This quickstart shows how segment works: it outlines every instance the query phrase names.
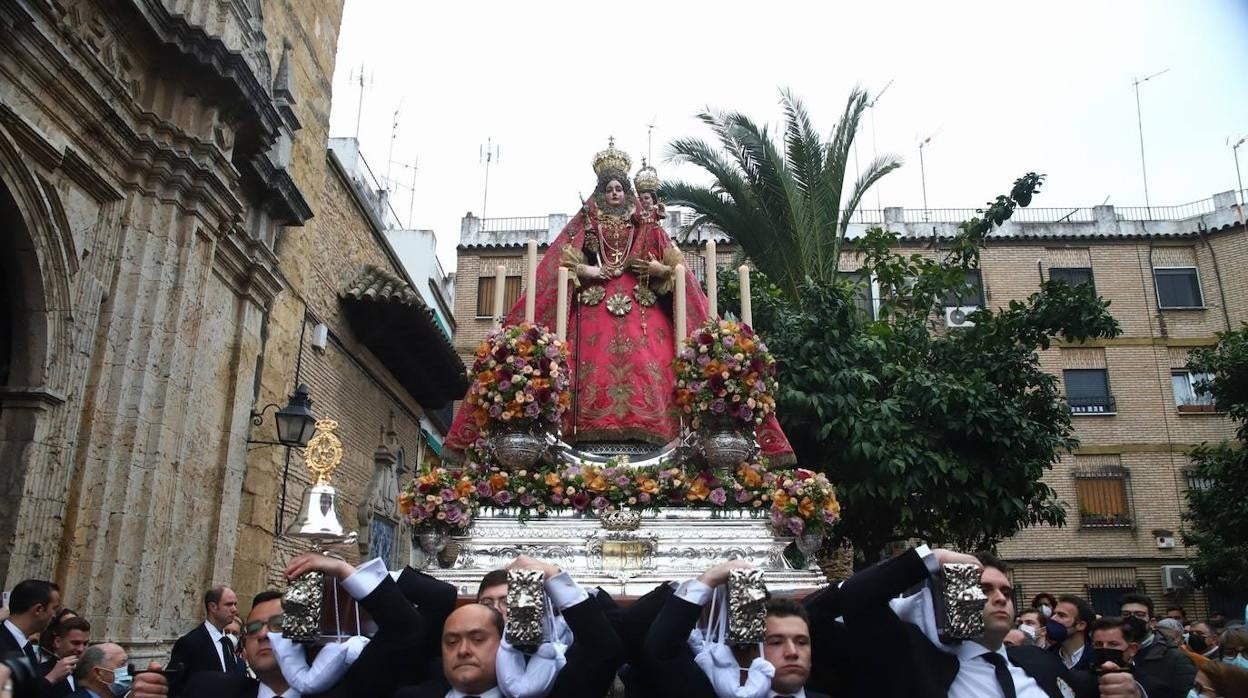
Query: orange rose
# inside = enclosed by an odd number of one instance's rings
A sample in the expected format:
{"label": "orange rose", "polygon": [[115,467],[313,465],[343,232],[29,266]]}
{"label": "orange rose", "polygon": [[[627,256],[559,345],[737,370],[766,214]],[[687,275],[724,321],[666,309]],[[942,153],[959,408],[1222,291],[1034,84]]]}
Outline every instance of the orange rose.
{"label": "orange rose", "polygon": [[600,475],[595,474],[595,476],[590,480],[586,482],[586,488],[595,492],[604,492],[609,486],[606,480]]}
{"label": "orange rose", "polygon": [[798,506],[798,513],[804,518],[809,518],[813,516],[815,508],[813,500],[809,497],[803,497]]}
{"label": "orange rose", "polygon": [[743,464],[737,471],[738,475],[741,479],[744,485],[751,487],[755,487],[762,483],[762,476],[758,471],[748,465]]}
{"label": "orange rose", "polygon": [[509,479],[507,475],[502,473],[495,473],[490,476],[488,481],[492,489],[495,491],[506,489]]}
{"label": "orange rose", "polygon": [[412,495],[408,492],[405,491],[399,494],[398,504],[399,514],[405,516],[411,513],[413,503]]}
{"label": "orange rose", "polygon": [[692,483],[686,496],[689,501],[702,501],[706,499],[709,494],[709,489],[704,481],[700,479],[696,479]]}
{"label": "orange rose", "polygon": [[772,494],[772,499],[775,507],[782,509],[786,507],[790,499],[788,494],[782,490],[777,490]]}
{"label": "orange rose", "polygon": [[465,497],[475,492],[475,484],[468,478],[464,476],[456,485],[454,490],[458,496]]}
{"label": "orange rose", "polygon": [[641,491],[650,494],[657,494],[660,489],[659,484],[656,480],[642,476],[638,476],[638,484]]}
{"label": "orange rose", "polygon": [[559,475],[553,472],[547,472],[544,479],[546,485],[553,487],[558,486],[561,482]]}

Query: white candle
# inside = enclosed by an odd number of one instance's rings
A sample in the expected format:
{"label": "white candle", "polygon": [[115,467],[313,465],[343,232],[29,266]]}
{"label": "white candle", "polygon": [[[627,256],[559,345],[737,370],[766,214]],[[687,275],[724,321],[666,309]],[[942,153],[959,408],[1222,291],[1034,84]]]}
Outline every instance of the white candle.
{"label": "white candle", "polygon": [[741,323],[752,326],[752,313],[750,283],[750,273],[748,265],[742,265],[739,267],[741,314]]}
{"label": "white candle", "polygon": [[674,268],[675,281],[674,292],[674,333],[676,350],[679,352],[683,345],[686,337],[686,267],[682,264],[677,264]]}
{"label": "white candle", "polygon": [[717,256],[716,243],[714,239],[710,239],[707,243],[706,248],[706,281],[709,312],[709,316],[713,319],[718,317],[717,298]]}
{"label": "white candle", "polygon": [[533,324],[535,317],[536,268],[537,264],[537,241],[530,238],[527,242],[527,260],[525,296],[525,321]]}
{"label": "white candle", "polygon": [[560,266],[558,270],[556,331],[557,339],[566,340],[567,330],[568,291],[569,271],[566,267]]}
{"label": "white candle", "polygon": [[494,294],[494,308],[495,322],[501,326],[504,320],[505,310],[503,307],[506,276],[506,270],[505,265],[500,264],[496,266],[496,272]]}

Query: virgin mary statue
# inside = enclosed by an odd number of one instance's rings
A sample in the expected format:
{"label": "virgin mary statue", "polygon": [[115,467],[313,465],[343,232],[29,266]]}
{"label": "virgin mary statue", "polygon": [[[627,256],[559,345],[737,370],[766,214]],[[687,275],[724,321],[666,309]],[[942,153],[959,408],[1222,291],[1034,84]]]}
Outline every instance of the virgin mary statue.
{"label": "virgin mary statue", "polygon": [[[594,451],[594,445],[636,443],[664,446],[679,436],[680,420],[674,405],[674,355],[673,311],[674,269],[683,257],[659,223],[661,207],[639,205],[628,175],[632,160],[612,143],[592,160],[597,182],[594,193],[551,244],[537,268],[535,288],[524,292],[535,292],[536,323],[556,327],[558,268],[567,267],[573,286],[567,326],[572,370],[572,405],[562,426],[563,439],[583,450]],[[791,447],[772,414],[755,432],[764,455],[777,465],[794,462]],[[691,272],[686,271],[686,337],[708,319],[708,299]],[[456,416],[445,444],[453,453],[474,445],[480,435],[477,426],[462,408]],[[637,186],[652,193],[658,184],[657,172],[647,166],[638,175]],[[507,325],[522,322],[526,298],[522,294],[504,320]]]}

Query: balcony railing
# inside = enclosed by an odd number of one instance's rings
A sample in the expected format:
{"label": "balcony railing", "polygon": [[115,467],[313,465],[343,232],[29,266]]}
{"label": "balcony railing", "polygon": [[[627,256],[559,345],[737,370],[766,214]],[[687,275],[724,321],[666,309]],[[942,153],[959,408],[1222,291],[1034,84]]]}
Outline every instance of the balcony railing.
{"label": "balcony railing", "polygon": [[1067,396],[1066,400],[1073,414],[1099,414],[1110,415],[1116,413],[1116,401],[1113,395],[1108,394],[1104,395],[1082,396]]}
{"label": "balcony railing", "polygon": [[1080,513],[1080,528],[1130,528],[1133,524],[1132,517],[1128,514],[1104,514]]}

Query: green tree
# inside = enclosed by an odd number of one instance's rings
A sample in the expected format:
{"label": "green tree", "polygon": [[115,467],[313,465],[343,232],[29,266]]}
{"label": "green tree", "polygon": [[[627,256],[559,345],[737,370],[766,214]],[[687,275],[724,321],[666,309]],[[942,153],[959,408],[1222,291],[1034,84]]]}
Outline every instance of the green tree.
{"label": "green tree", "polygon": [[689,206],[697,213],[693,228],[710,222],[733,238],[748,258],[790,298],[799,298],[806,278],[829,284],[836,276],[846,229],[865,192],[884,175],[900,166],[900,158],[886,155],[870,162],[846,196],[845,189],[853,141],[868,100],[868,93],[856,87],[850,95],[844,112],[826,142],[815,129],[802,102],[789,91],[781,91],[785,120],[781,144],[776,143],[768,130],[740,112],[703,112],[698,116],[715,134],[719,147],[698,139],[680,139],[671,144],[672,159],[697,165],[715,178],[714,186],[704,187],[681,182],[665,183],[659,196],[669,204]]}
{"label": "green tree", "polygon": [[[1030,173],[1018,180],[1010,194],[999,196],[943,244],[938,257],[898,253],[898,234],[872,228],[858,243],[864,270],[878,280],[882,295],[878,314],[873,317],[854,301],[858,287],[847,279],[804,280],[798,302],[764,280],[752,285],[756,325],[780,363],[778,414],[802,464],[825,471],[837,485],[845,512],[835,542],[852,541],[862,563],[870,563],[886,543],[913,538],[970,549],[991,546],[1029,524],[1063,525],[1066,511],[1041,476],[1078,443],[1056,378],[1040,369],[1037,352],[1057,338],[1073,342],[1118,335],[1120,328],[1090,287],[1046,282],[1026,300],[971,314],[974,326],[950,331],[935,328],[932,312],[946,296],[964,294],[968,275],[978,268],[980,252],[988,235],[1032,197],[1043,177]],[[733,307],[737,285],[724,285],[724,307]]]}
{"label": "green tree", "polygon": [[1248,324],[1236,331],[1220,334],[1217,345],[1194,350],[1189,358],[1189,368],[1194,371],[1212,374],[1213,380],[1197,384],[1197,390],[1212,395],[1217,408],[1239,423],[1235,438],[1215,445],[1203,444],[1190,453],[1193,463],[1191,480],[1202,484],[1187,491],[1188,510],[1184,517],[1188,527],[1183,534],[1185,544],[1197,547],[1197,555],[1190,568],[1197,583],[1211,588],[1237,591],[1248,588]]}

